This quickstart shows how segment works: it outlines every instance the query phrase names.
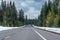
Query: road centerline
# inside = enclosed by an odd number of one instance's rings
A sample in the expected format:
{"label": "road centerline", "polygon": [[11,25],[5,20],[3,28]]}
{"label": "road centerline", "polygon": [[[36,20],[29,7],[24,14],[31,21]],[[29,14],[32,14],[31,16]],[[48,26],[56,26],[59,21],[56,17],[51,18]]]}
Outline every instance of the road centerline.
{"label": "road centerline", "polygon": [[32,28],[36,34],[37,34],[44,40],[48,40],[44,37],[32,27]]}

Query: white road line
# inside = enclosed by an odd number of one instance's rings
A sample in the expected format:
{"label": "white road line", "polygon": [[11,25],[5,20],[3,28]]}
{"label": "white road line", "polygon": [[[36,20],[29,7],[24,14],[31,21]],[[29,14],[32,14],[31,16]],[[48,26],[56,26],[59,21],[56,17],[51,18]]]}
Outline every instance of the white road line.
{"label": "white road line", "polygon": [[32,29],[44,40],[48,40],[45,38],[33,28]]}

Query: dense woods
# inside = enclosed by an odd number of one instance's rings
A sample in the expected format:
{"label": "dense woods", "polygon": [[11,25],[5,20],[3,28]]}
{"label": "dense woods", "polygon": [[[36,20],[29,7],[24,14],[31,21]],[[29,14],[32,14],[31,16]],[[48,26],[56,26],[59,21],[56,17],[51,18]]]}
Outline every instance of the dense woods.
{"label": "dense woods", "polygon": [[43,6],[42,4],[42,7],[40,15],[38,16],[38,20],[37,25],[40,26],[44,27],[42,26],[47,27],[60,27],[60,0],[53,0],[53,2],[49,0],[47,1],[49,2],[45,2]]}
{"label": "dense woods", "polygon": [[[24,12],[21,8],[21,10],[19,10],[19,13],[17,10],[15,4],[15,2],[11,2],[11,0],[8,4],[7,2],[2,0],[0,7],[0,25],[3,26],[12,26],[10,27],[20,26],[24,25]],[[18,16],[18,14],[19,14],[19,15]]]}
{"label": "dense woods", "polygon": [[15,4],[15,2],[11,2],[11,0],[8,4],[7,2],[2,0],[0,7],[0,26],[9,26],[13,27],[17,26],[21,26],[25,24],[32,24],[40,26],[44,27],[42,26],[47,27],[59,27],[60,25],[60,0],[53,0],[53,2],[49,0],[47,1],[49,2],[45,2],[42,6],[40,16],[39,14],[38,19],[39,20],[35,19],[30,20],[32,19],[27,19],[27,15],[25,19],[24,17],[24,13],[23,9],[17,10]]}

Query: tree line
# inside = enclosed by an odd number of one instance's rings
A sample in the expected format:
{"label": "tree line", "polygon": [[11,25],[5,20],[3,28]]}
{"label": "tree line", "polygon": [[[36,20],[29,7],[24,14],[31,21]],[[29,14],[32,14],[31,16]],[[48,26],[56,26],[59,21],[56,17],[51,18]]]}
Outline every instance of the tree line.
{"label": "tree line", "polygon": [[60,0],[53,0],[53,2],[49,0],[47,1],[49,2],[45,2],[43,6],[42,4],[41,12],[39,16],[38,17],[37,25],[40,26],[44,27],[42,26],[47,27],[60,27]]}
{"label": "tree line", "polygon": [[[24,12],[21,8],[21,10],[19,10],[19,13],[17,10],[15,4],[15,2],[11,2],[11,0],[8,4],[7,2],[2,0],[0,7],[0,26],[10,26],[11,27],[20,26],[24,25]],[[19,14],[19,15],[18,16],[18,14]]]}

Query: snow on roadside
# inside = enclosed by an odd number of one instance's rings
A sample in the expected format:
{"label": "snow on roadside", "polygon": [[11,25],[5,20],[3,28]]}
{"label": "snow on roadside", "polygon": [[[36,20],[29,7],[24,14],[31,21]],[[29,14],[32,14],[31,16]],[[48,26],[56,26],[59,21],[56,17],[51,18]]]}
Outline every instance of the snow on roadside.
{"label": "snow on roadside", "polygon": [[46,27],[38,27],[33,25],[33,27],[42,29],[54,32],[59,33],[60,33],[60,28],[56,28]]}
{"label": "snow on roadside", "polygon": [[20,28],[18,27],[6,27],[0,26],[0,31],[11,29]]}

